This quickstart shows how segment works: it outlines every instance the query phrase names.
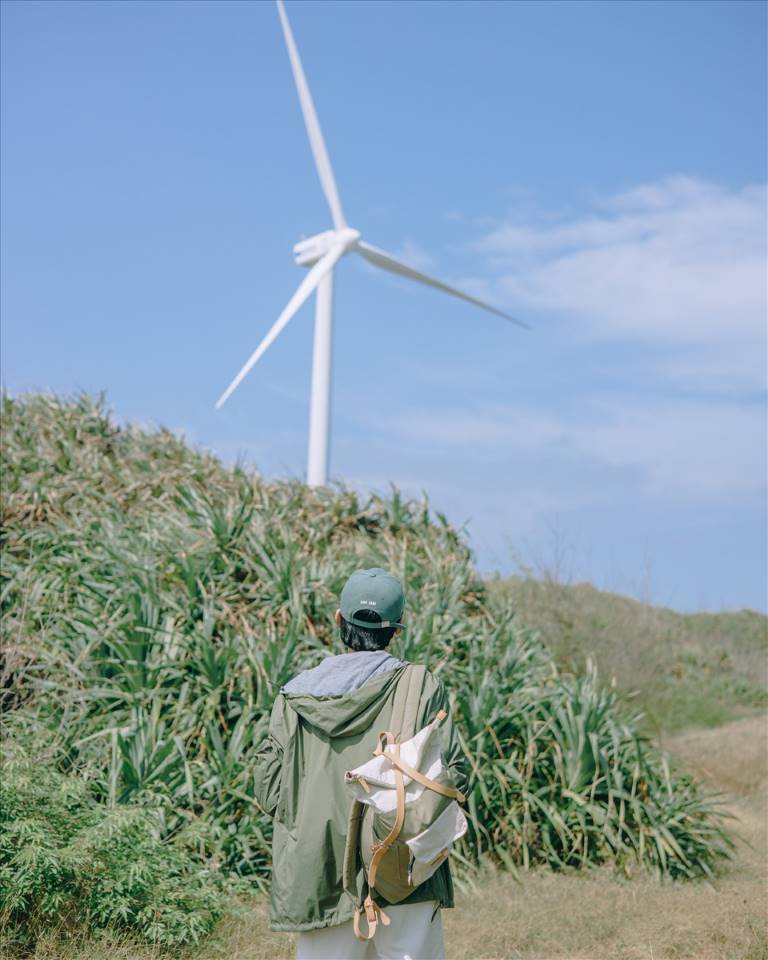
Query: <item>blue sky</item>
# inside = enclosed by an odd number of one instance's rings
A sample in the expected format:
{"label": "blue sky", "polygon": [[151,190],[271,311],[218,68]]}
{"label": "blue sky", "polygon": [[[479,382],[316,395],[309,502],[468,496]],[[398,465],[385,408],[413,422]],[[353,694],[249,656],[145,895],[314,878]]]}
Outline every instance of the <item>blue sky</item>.
{"label": "blue sky", "polygon": [[[347,218],[370,241],[529,320],[531,332],[346,257],[337,271],[331,476],[364,489],[428,492],[432,505],[466,530],[480,570],[510,572],[521,563],[681,609],[766,608],[765,433],[766,5],[755,2],[287,2],[287,8],[320,117]],[[169,426],[230,461],[243,456],[268,477],[305,475],[313,312],[306,304],[220,412],[212,404],[279,314],[303,275],[292,259],[292,244],[332,225],[311,158],[275,8],[271,2],[3,2],[2,7],[2,379],[7,390],[102,391],[120,419]]]}

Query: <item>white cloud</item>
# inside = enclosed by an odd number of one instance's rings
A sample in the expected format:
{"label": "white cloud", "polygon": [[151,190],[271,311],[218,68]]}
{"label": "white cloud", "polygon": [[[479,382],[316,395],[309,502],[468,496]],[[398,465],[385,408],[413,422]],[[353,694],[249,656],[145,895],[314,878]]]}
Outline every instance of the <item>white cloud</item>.
{"label": "white cloud", "polygon": [[475,452],[538,449],[550,442],[562,439],[563,423],[557,417],[511,409],[496,405],[486,407],[481,411],[472,414],[464,410],[433,412],[429,410],[413,410],[401,417],[379,417],[377,427],[409,439],[422,442],[430,449],[457,447],[469,447]]}
{"label": "white cloud", "polygon": [[590,425],[580,425],[573,434],[577,448],[594,455],[605,464],[620,466],[639,465],[645,473],[644,491],[648,494],[678,494],[704,498],[724,496],[735,499],[765,490],[765,414],[756,406],[711,402],[662,400],[639,402],[603,402],[602,416]]}
{"label": "white cloud", "polygon": [[[524,475],[533,476],[528,492],[546,500],[548,508],[571,506],[603,497],[611,485],[608,475],[616,467],[635,476],[639,492],[647,496],[730,500],[761,495],[765,488],[765,414],[758,406],[714,401],[684,401],[607,395],[561,415],[533,413],[491,404],[470,414],[463,411],[417,411],[380,421],[377,428],[434,456],[447,450],[478,463],[515,462],[517,491]],[[548,492],[535,483],[536,463],[555,458],[559,471],[575,471],[602,482],[576,490],[567,475]]]}
{"label": "white cloud", "polygon": [[410,239],[406,238],[394,255],[406,263],[418,270],[428,272],[434,269],[436,262],[434,257],[414,241]]}
{"label": "white cloud", "polygon": [[590,214],[540,222],[509,222],[496,227],[476,244],[478,250],[490,258],[498,273],[490,291],[518,310],[526,306],[557,313],[573,336],[585,339],[639,341],[663,346],[669,353],[656,369],[663,378],[683,377],[701,387],[713,383],[715,389],[759,389],[765,382],[766,273],[766,191],[764,185],[731,190],[686,177],[676,177],[638,187],[600,201]]}

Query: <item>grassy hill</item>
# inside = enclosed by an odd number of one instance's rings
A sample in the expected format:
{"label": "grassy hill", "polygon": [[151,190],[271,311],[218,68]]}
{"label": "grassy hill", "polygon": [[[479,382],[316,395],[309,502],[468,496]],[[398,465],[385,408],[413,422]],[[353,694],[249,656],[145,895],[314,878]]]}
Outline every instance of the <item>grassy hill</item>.
{"label": "grassy hill", "polygon": [[[768,955],[768,925],[765,908],[765,891],[768,887],[768,796],[767,717],[763,715],[673,737],[668,744],[677,760],[696,770],[714,788],[728,791],[728,807],[737,841],[737,856],[713,887],[710,883],[660,884],[653,876],[640,872],[626,880],[601,867],[571,875],[535,868],[516,879],[508,874],[491,871],[478,876],[477,887],[459,893],[455,910],[444,912],[447,954],[452,960],[475,960],[479,957],[500,960],[573,960],[578,957],[593,960],[648,960],[652,957],[704,960],[765,960]],[[176,955],[176,960],[289,960],[296,955],[294,936],[269,930],[267,903],[259,896],[239,899],[206,942]],[[38,942],[34,960],[158,960],[158,949],[113,936],[64,942],[49,931]]]}
{"label": "grassy hill", "polygon": [[644,710],[643,729],[652,734],[676,732],[690,727],[712,727],[768,706],[768,617],[755,611],[683,614],[597,589],[587,583],[567,584],[553,578],[515,577],[488,580],[488,588],[508,595],[522,621],[534,625],[562,670],[583,673],[588,657],[596,660],[603,683],[615,683],[622,700]]}
{"label": "grassy hill", "polygon": [[4,774],[0,787],[0,935],[26,950],[54,921],[85,932],[103,927],[171,946],[201,938],[211,927],[219,909],[215,891],[231,880],[262,891],[268,883],[271,823],[254,801],[254,764],[276,692],[292,674],[341,649],[332,617],[340,588],[353,569],[377,565],[394,570],[407,586],[409,629],[395,643],[395,654],[426,663],[450,688],[452,709],[473,774],[467,803],[471,829],[454,856],[457,871],[467,882],[488,864],[511,871],[542,865],[567,874],[600,864],[625,874],[637,866],[670,878],[715,877],[734,847],[718,803],[687,770],[680,769],[640,730],[641,718],[593,668],[562,671],[547,644],[557,645],[542,611],[542,630],[508,588],[479,581],[462,538],[428,502],[360,495],[342,486],[312,490],[297,481],[270,482],[190,448],[168,431],[116,426],[100,400],[32,396],[3,400],[0,586],[3,667],[0,673]]}

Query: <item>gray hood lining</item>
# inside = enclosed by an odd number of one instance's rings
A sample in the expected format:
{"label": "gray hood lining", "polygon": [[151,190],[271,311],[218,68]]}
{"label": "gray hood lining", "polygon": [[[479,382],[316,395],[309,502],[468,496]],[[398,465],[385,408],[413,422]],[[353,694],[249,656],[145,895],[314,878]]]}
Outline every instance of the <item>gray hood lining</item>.
{"label": "gray hood lining", "polygon": [[407,664],[383,650],[371,652],[367,651],[351,652],[328,657],[315,667],[300,673],[283,686],[281,693],[298,694],[307,694],[313,696],[337,696],[352,692],[382,674]]}

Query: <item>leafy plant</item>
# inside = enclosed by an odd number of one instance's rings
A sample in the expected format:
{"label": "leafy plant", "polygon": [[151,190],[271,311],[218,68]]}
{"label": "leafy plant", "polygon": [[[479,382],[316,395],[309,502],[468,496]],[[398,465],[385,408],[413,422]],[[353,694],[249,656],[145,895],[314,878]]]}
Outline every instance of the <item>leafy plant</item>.
{"label": "leafy plant", "polygon": [[[246,878],[261,889],[268,883],[271,824],[254,802],[254,763],[276,691],[294,673],[340,650],[333,615],[344,579],[356,568],[377,565],[392,569],[406,584],[409,630],[393,644],[395,654],[427,663],[451,689],[457,723],[474,773],[469,805],[473,825],[459,854],[468,869],[485,855],[511,868],[542,861],[562,870],[600,861],[649,863],[668,876],[710,875],[731,846],[714,797],[705,797],[693,781],[670,770],[665,756],[638,732],[639,715],[627,715],[611,691],[600,688],[594,667],[578,678],[559,672],[539,636],[520,622],[509,592],[488,590],[474,572],[471,553],[444,516],[399,495],[362,497],[343,485],[311,490],[298,481],[266,482],[257,474],[223,467],[211,454],[192,451],[171,433],[114,426],[100,399],[3,398],[3,548],[0,566],[8,730],[44,729],[63,770],[88,766],[92,790],[115,825],[114,845],[138,828],[121,806],[140,803],[162,811],[152,836],[171,838],[199,829],[193,853],[199,868]],[[68,869],[57,851],[55,871]],[[52,848],[40,833],[40,851]]]}
{"label": "leafy plant", "polygon": [[95,801],[86,781],[80,776],[60,774],[51,764],[6,755],[0,793],[0,931],[7,945],[30,948],[42,932],[54,925],[91,934],[106,928],[166,946],[196,942],[209,933],[222,909],[221,883],[204,867],[194,862],[179,837],[174,843],[163,842],[162,811],[145,806],[129,805],[106,807]]}

